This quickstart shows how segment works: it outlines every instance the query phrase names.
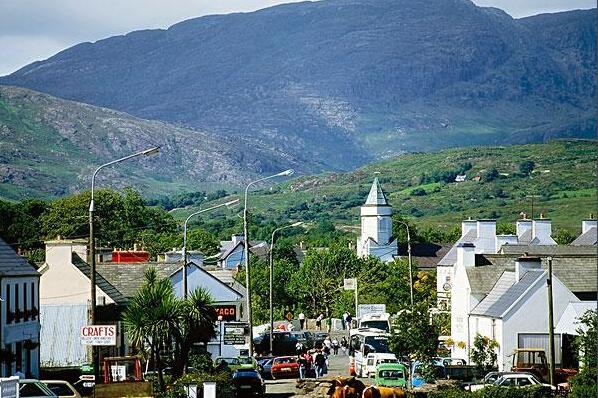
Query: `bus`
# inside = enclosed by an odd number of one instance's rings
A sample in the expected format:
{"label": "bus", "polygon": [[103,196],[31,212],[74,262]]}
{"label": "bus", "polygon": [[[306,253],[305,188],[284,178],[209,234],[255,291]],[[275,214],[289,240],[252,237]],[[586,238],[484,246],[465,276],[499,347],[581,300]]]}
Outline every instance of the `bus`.
{"label": "bus", "polygon": [[390,353],[388,346],[389,333],[383,332],[379,329],[367,328],[360,328],[352,331],[350,339],[350,352],[352,367],[355,373],[359,377],[363,377],[367,375],[367,359],[369,354],[376,353]]}

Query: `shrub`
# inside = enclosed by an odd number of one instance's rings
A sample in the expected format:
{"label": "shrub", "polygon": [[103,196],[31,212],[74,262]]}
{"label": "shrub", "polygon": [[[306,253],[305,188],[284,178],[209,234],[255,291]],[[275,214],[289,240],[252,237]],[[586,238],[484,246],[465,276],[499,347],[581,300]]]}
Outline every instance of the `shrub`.
{"label": "shrub", "polygon": [[231,377],[231,373],[222,371],[213,374],[208,372],[195,372],[187,374],[179,378],[176,382],[169,386],[167,393],[167,398],[186,398],[185,387],[187,385],[198,385],[197,397],[203,396],[203,382],[216,382],[216,398],[228,398],[233,396]]}
{"label": "shrub", "polygon": [[552,396],[550,391],[546,387],[540,386],[535,386],[523,388],[508,388],[502,387],[488,386],[480,390],[474,392],[470,392],[452,388],[453,389],[445,389],[431,392],[428,394],[428,398],[549,398]]}
{"label": "shrub", "polygon": [[425,190],[421,188],[416,188],[412,190],[410,194],[412,196],[424,196],[427,194]]}

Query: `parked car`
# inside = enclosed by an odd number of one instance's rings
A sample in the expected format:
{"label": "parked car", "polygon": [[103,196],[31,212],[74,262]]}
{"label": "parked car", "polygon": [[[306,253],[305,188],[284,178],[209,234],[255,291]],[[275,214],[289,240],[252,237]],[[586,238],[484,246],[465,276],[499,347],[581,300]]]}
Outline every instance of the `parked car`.
{"label": "parked car", "polygon": [[314,346],[312,347],[316,348],[320,348],[320,350],[323,346],[323,342],[326,338],[329,335],[325,332],[319,331],[313,333]]}
{"label": "parked car", "polygon": [[266,390],[265,382],[257,371],[252,369],[239,369],[233,373],[232,380],[232,385],[235,397],[243,397],[247,396],[256,397],[263,397]]}
{"label": "parked car", "polygon": [[305,348],[309,350],[314,348],[315,339],[312,333],[308,331],[302,330],[299,331],[293,331],[292,330],[291,335],[296,338],[298,342],[302,343]]}
{"label": "parked car", "polygon": [[382,363],[377,365],[375,373],[375,383],[377,386],[388,387],[407,387],[407,368],[403,364],[396,362],[390,362],[388,363]]}
{"label": "parked car", "polygon": [[263,357],[259,359],[258,360],[258,367],[259,371],[263,378],[268,379],[272,378],[271,377],[271,370],[272,364],[274,357]]}
{"label": "parked car", "polygon": [[228,368],[233,372],[241,368],[241,363],[238,357],[216,357],[214,361],[214,363],[216,367],[221,366],[224,362]]}
{"label": "parked car", "polygon": [[239,356],[238,358],[240,365],[239,369],[241,369],[258,370],[258,364],[255,358],[254,358],[247,356]]}
{"label": "parked car", "polygon": [[271,370],[272,379],[295,377],[295,378],[299,376],[299,365],[297,361],[296,357],[286,356],[274,358],[272,363]]}
{"label": "parked car", "polygon": [[493,383],[489,384],[474,385],[470,386],[469,391],[476,391],[484,388],[489,385],[504,387],[517,387],[517,388],[530,386],[537,385],[543,386],[552,389],[556,389],[555,387],[541,382],[531,373],[526,373],[515,372],[511,373],[507,373],[503,374],[496,379]]}
{"label": "parked car", "polygon": [[41,380],[41,382],[47,386],[54,394],[60,398],[81,398],[81,396],[77,390],[69,382],[61,380]]}
{"label": "parked car", "polygon": [[270,354],[270,345],[269,341],[270,337],[270,332],[266,332],[254,338],[253,342],[256,352],[262,354],[269,354],[277,356],[290,355],[295,354],[295,347],[298,339],[288,331],[275,331],[272,336],[273,338],[273,345],[272,343],[273,352]]}
{"label": "parked car", "polygon": [[19,382],[19,396],[23,398],[57,398],[57,395],[53,392],[43,383],[38,380],[32,379],[20,379]]}

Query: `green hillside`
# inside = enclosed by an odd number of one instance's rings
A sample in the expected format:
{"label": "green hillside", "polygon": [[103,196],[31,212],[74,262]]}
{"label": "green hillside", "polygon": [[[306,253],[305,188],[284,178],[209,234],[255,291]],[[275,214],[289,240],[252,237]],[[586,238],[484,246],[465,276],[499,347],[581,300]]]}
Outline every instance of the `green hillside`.
{"label": "green hillside", "polygon": [[[580,227],[580,221],[596,210],[596,142],[587,140],[569,140],[540,144],[498,147],[460,148],[431,153],[410,154],[368,165],[353,172],[301,177],[252,194],[250,202],[254,212],[269,220],[302,220],[311,221],[330,220],[339,227],[358,225],[359,206],[364,202],[374,176],[378,177],[395,211],[406,217],[415,218],[420,225],[450,226],[465,218],[494,218],[504,222],[515,221],[521,212],[531,213],[531,195],[539,195],[534,200],[534,212],[537,217],[540,212],[553,219],[554,228],[565,228],[575,233]],[[452,182],[457,173],[467,174],[466,182]],[[190,213],[190,207],[175,212],[178,218]],[[523,162],[533,161],[533,170],[527,170]],[[473,181],[478,175],[481,181]]]}

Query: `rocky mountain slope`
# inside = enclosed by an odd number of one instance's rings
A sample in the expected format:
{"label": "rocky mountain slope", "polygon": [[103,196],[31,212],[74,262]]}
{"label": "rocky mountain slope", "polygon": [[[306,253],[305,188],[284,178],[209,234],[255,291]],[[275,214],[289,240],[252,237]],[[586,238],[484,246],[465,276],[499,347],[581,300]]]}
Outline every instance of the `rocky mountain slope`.
{"label": "rocky mountain slope", "polygon": [[267,148],[256,148],[243,152],[238,149],[245,145],[243,141],[230,139],[197,129],[191,130],[163,122],[145,120],[112,110],[60,99],[26,89],[0,85],[0,197],[19,199],[30,197],[52,197],[89,188],[92,174],[96,167],[111,160],[154,146],[161,146],[161,154],[148,158],[139,158],[102,171],[98,176],[99,186],[119,187],[132,186],[149,196],[205,189],[225,188],[238,185],[251,176],[274,170],[279,171],[294,160],[281,161],[278,154],[268,152]]}
{"label": "rocky mountain slope", "polygon": [[295,160],[306,171],[349,169],[374,159],[408,151],[424,151],[453,146],[539,142],[556,137],[593,137],[595,133],[596,10],[569,12],[514,19],[499,9],[478,7],[468,0],[324,0],[276,6],[255,12],[209,16],[184,21],[164,30],[146,30],[74,46],[44,61],[33,63],[6,77],[0,78],[0,82],[31,88],[65,98],[121,110],[140,117],[178,123],[233,139],[239,139],[266,150],[257,157],[267,163],[280,159]]}

